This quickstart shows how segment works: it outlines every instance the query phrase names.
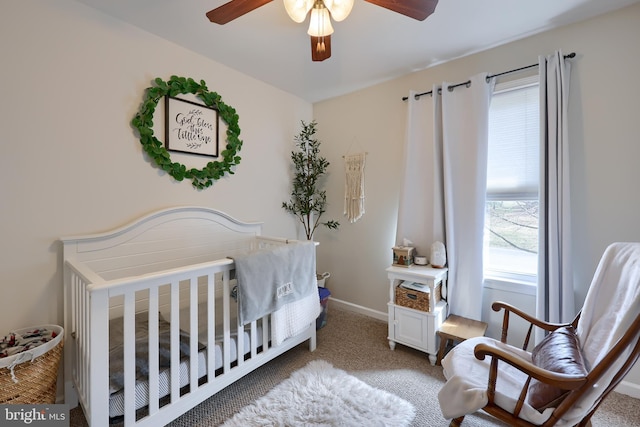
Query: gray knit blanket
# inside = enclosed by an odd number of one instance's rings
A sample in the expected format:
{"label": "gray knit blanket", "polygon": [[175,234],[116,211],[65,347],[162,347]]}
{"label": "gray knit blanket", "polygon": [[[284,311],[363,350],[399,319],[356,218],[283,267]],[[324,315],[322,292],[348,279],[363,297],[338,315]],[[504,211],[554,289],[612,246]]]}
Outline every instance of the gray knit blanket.
{"label": "gray knit blanket", "polygon": [[244,325],[262,317],[277,310],[286,304],[297,301],[317,291],[316,280],[316,264],[315,245],[312,241],[288,244],[272,248],[260,250],[234,256],[236,274],[240,324]]}

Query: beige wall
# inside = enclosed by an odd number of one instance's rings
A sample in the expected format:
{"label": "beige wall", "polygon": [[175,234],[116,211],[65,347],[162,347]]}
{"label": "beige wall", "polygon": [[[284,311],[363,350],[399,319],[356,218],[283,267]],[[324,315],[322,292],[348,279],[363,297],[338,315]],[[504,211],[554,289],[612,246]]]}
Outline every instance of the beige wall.
{"label": "beige wall", "polygon": [[[0,81],[2,96],[0,120],[0,193],[1,213],[0,286],[2,290],[0,330],[62,321],[61,247],[55,242],[61,237],[108,230],[157,209],[178,205],[203,205],[224,211],[242,220],[265,222],[264,234],[295,237],[295,220],[280,207],[290,192],[289,154],[301,120],[311,120],[312,105],[307,102],[77,3],[66,0],[53,2],[28,0],[5,3],[0,19]],[[188,181],[177,182],[150,164],[130,124],[143,98],[143,92],[157,76],[167,80],[174,74],[205,81],[210,91],[217,91],[226,103],[237,109],[243,142],[242,160],[235,174],[202,191],[195,190]],[[155,133],[163,141],[161,130]]]}
{"label": "beige wall", "polygon": [[[378,316],[384,316],[388,299],[388,284],[384,269],[390,264],[391,248],[395,240],[395,225],[401,175],[406,103],[400,100],[411,90],[424,91],[440,81],[463,82],[478,72],[496,73],[536,63],[539,54],[549,54],[557,49],[578,54],[573,63],[570,105],[571,161],[574,236],[573,240],[575,279],[577,289],[577,302],[581,305],[597,263],[605,247],[613,241],[640,241],[640,199],[638,195],[640,147],[640,86],[637,81],[640,71],[640,54],[636,43],[640,40],[640,3],[630,7],[587,21],[537,35],[396,79],[355,93],[314,104],[314,116],[318,123],[326,155],[334,165],[342,165],[341,159],[355,139],[368,153],[366,171],[366,215],[355,224],[343,224],[340,233],[318,233],[317,239],[321,241],[319,263],[331,267],[330,288],[334,297]],[[335,170],[328,182],[330,215],[338,217],[342,214],[343,175]],[[640,385],[640,374],[634,371],[629,377]]]}

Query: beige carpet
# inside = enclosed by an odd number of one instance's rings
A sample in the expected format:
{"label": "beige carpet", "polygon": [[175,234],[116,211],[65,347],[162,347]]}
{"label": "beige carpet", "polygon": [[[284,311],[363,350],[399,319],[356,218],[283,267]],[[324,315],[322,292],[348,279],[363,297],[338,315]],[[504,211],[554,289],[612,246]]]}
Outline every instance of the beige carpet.
{"label": "beige carpet", "polygon": [[[309,352],[307,344],[301,345],[265,365],[228,387],[171,423],[170,427],[218,426],[243,408],[269,392],[274,387],[289,377],[291,373],[303,367],[311,360],[322,359],[358,378],[371,386],[390,392],[414,405],[416,413],[412,426],[429,427],[448,426],[447,421],[442,418],[437,401],[437,394],[444,381],[441,366],[431,366],[425,353],[400,345],[392,352],[389,348],[387,338],[387,323],[369,317],[338,309],[329,303],[327,325],[318,331],[318,344],[316,352]],[[592,420],[593,427],[640,427],[640,400],[613,392],[596,413]],[[474,427],[503,426],[485,413],[466,416],[463,426]],[[71,427],[87,426],[80,409],[71,410]]]}

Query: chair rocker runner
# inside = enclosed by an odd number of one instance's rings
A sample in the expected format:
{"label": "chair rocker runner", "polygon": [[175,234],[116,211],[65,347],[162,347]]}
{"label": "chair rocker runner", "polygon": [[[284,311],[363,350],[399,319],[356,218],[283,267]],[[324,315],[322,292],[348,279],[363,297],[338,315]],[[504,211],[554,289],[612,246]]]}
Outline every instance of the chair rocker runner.
{"label": "chair rocker runner", "polygon": [[[640,243],[613,243],[606,249],[598,265],[582,308],[574,320],[566,324],[552,324],[537,319],[506,303],[496,302],[491,306],[494,311],[504,310],[501,341],[485,337],[472,338],[459,344],[441,361],[447,381],[439,393],[440,406],[444,417],[452,420],[450,426],[459,426],[466,415],[481,409],[512,426],[587,426],[600,404],[630,370],[640,355]],[[521,349],[506,343],[511,312],[529,323],[529,329]],[[543,329],[549,333],[531,352],[527,350],[534,326]]]}

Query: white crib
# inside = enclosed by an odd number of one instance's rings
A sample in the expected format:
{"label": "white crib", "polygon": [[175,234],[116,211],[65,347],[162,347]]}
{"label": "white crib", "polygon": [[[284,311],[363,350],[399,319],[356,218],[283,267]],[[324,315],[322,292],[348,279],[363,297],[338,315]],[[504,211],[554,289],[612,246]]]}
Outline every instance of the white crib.
{"label": "white crib", "polygon": [[[285,239],[261,237],[261,223],[244,223],[216,210],[200,207],[179,207],[159,211],[111,232],[87,236],[62,239],[64,251],[64,291],[65,347],[64,362],[65,402],[72,408],[81,405],[90,426],[107,426],[115,410],[126,426],[153,426],[164,425],[263,364],[307,340],[311,351],[316,347],[315,322],[311,322],[300,335],[285,340],[280,346],[272,346],[269,337],[270,314],[244,327],[238,325],[236,303],[230,295],[233,285],[234,262],[229,257],[246,250],[290,243]],[[123,343],[122,357],[124,390],[112,394],[108,367],[110,362],[110,321],[122,317]],[[136,330],[142,317],[148,325],[148,374],[136,379]],[[170,365],[166,368],[159,367],[159,325],[169,323]],[[181,330],[188,333],[186,344],[188,356],[180,357]]]}

